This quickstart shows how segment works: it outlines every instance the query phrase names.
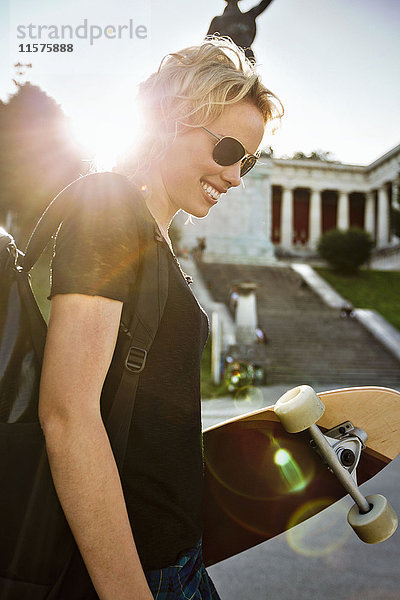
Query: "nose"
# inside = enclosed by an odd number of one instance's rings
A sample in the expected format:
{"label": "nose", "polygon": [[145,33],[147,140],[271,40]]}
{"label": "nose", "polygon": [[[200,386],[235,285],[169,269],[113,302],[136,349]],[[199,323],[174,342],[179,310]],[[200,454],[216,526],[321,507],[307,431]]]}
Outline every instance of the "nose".
{"label": "nose", "polygon": [[240,185],[240,181],[241,179],[240,175],[241,167],[241,161],[239,161],[232,165],[227,166],[223,168],[222,176],[225,181],[229,183],[229,187],[236,187]]}

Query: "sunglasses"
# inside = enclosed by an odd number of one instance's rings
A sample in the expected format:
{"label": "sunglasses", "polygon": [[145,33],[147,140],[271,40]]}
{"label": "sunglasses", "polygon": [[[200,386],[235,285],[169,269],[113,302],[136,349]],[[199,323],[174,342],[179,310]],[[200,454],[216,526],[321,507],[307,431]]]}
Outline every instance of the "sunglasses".
{"label": "sunglasses", "polygon": [[200,127],[205,131],[218,140],[213,149],[213,158],[216,163],[222,166],[229,166],[241,161],[240,177],[242,177],[254,167],[260,155],[260,151],[258,151],[254,154],[247,153],[246,149],[240,141],[235,138],[229,136],[225,136],[221,138],[214,134],[205,127]]}

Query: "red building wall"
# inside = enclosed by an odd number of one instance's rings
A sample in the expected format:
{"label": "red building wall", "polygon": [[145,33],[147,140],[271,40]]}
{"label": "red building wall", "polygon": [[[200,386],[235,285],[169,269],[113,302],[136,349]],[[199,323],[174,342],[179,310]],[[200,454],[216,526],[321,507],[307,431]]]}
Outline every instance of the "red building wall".
{"label": "red building wall", "polygon": [[308,189],[298,188],[294,190],[293,205],[293,244],[300,244],[304,245],[308,242],[309,236],[309,223],[310,193]]}
{"label": "red building wall", "polygon": [[331,229],[335,229],[337,226],[337,215],[338,195],[337,191],[333,190],[324,190],[322,193],[321,203],[322,201],[322,234]]}

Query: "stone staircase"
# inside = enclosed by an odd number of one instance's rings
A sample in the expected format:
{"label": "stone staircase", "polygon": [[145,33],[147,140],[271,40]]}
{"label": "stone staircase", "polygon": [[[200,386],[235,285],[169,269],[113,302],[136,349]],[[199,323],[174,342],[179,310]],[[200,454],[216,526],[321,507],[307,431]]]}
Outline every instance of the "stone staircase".
{"label": "stone staircase", "polygon": [[332,382],[345,386],[377,385],[400,388],[400,363],[354,319],[342,319],[338,310],[326,306],[295,271],[287,267],[256,266],[202,263],[196,263],[204,281],[216,301],[228,303],[231,286],[235,281],[254,280],[258,282],[257,303],[259,323],[266,332],[268,339],[267,351],[269,363],[267,383],[308,384],[316,387]]}

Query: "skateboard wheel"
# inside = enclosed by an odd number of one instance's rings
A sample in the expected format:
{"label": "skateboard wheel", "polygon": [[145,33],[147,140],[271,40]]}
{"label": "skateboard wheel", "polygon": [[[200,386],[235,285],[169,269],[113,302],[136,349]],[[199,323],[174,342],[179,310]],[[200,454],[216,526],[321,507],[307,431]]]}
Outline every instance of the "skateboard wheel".
{"label": "skateboard wheel", "polygon": [[390,537],[396,531],[398,524],[398,518],[393,508],[384,496],[377,494],[366,498],[372,509],[367,513],[361,513],[358,506],[354,505],[350,510],[348,514],[348,522],[358,536],[363,542],[373,544],[384,541]]}
{"label": "skateboard wheel", "polygon": [[287,432],[292,433],[300,432],[308,428],[319,420],[325,410],[325,406],[312,388],[307,385],[301,385],[286,392],[275,404],[274,410]]}

